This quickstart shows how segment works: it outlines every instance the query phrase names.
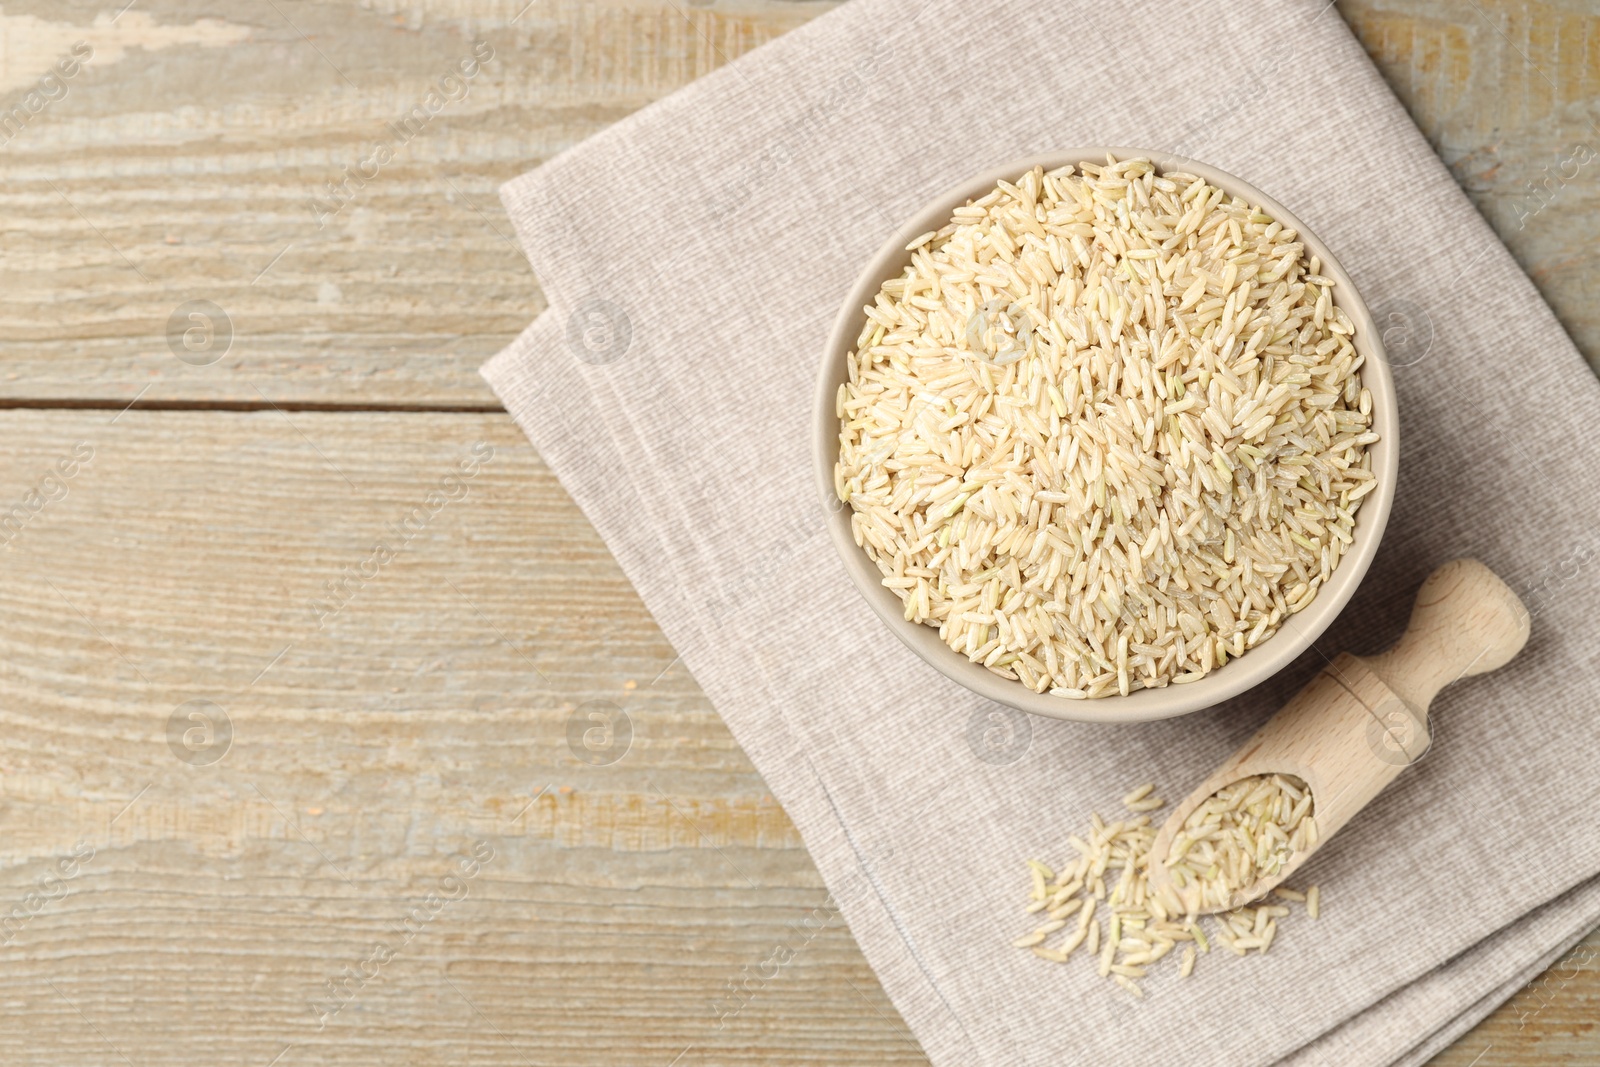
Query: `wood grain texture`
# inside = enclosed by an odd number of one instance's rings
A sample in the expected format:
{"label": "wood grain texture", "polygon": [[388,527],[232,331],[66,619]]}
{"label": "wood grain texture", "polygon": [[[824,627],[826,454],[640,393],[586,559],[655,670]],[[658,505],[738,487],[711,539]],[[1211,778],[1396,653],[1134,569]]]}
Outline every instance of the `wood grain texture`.
{"label": "wood grain texture", "polygon": [[[288,1063],[691,1064],[924,1062],[834,912],[796,834],[667,645],[592,531],[506,416],[408,413],[1,412],[3,503],[56,496],[6,534],[0,632],[0,897],[12,919],[0,1013],[3,1062],[180,1064],[217,1063]],[[1600,968],[1588,957],[1566,961],[1478,1034],[1504,1065],[1590,1062]],[[199,699],[224,709],[234,736],[221,761],[198,766],[175,755],[168,725],[179,707]],[[616,762],[592,766],[581,734],[597,701],[628,713],[633,740]],[[455,895],[446,879],[481,840],[494,858],[407,941],[394,928],[431,893]],[[329,1018],[327,982],[374,971]],[[438,512],[407,538],[395,525],[435,505]],[[87,845],[94,854],[63,879],[57,865]],[[365,566],[380,541],[397,550],[383,566]],[[392,947],[393,960],[370,966],[374,943]],[[61,460],[93,451],[66,479]],[[781,947],[795,954],[782,968],[767,965]],[[462,463],[494,450],[463,478]]]}
{"label": "wood grain texture", "polygon": [[[497,186],[613,122],[833,5],[802,2],[734,2],[713,10],[684,0],[429,0],[417,3],[291,0],[166,3],[152,16],[138,7],[106,26],[121,0],[9,0],[0,19],[9,55],[46,49],[51,60],[81,39],[95,52],[64,91],[0,146],[0,211],[8,229],[0,257],[0,398],[129,400],[216,399],[287,402],[499,406],[475,370],[543,309],[543,299],[497,200]],[[418,106],[481,40],[494,56],[422,129],[330,216],[314,207],[351,167],[359,178],[378,141],[398,141],[388,127]],[[192,298],[211,300],[232,320],[233,346],[215,366],[193,367],[173,357],[166,334],[172,311]],[[7,107],[24,97],[41,64],[16,61],[0,77]]]}
{"label": "wood grain texture", "polygon": [[[743,0],[708,6],[673,0],[339,0],[240,0],[165,4],[156,15],[135,7],[112,26],[103,0],[11,0],[0,19],[8,55],[64,54],[79,40],[96,52],[56,99],[0,147],[0,206],[9,230],[0,253],[0,399],[142,399],[342,404],[495,405],[475,369],[543,308],[543,298],[494,195],[498,185],[660,96],[832,6],[822,2]],[[1541,287],[1590,359],[1600,358],[1596,237],[1600,235],[1600,161],[1562,166],[1579,143],[1599,150],[1600,15],[1591,6],[1431,0],[1346,0],[1341,9],[1442,156]],[[480,39],[494,47],[494,60],[334,216],[322,218],[312,205],[380,140]],[[232,321],[233,347],[215,366],[193,367],[173,357],[167,337],[168,317],[186,300],[211,299]],[[0,77],[0,99],[14,104],[38,78],[41,62],[11,59]],[[1528,184],[1567,170],[1577,175],[1535,195]]]}
{"label": "wood grain texture", "polygon": [[[6,965],[0,979],[0,1063],[266,1064],[291,1044],[281,1064],[499,1064],[670,1063],[691,1044],[681,1063],[913,1063],[922,1061],[838,917],[793,828],[684,671],[594,534],[505,415],[205,413],[0,413],[5,504],[44,484],[53,500],[9,533],[0,586],[0,905]],[[234,734],[223,759],[205,766],[179,760],[169,745],[168,719],[195,699],[223,708]],[[580,763],[567,724],[598,700],[626,712],[632,744],[609,765]],[[393,929],[432,892],[449,899],[406,940]],[[328,991],[349,966],[366,979],[324,1024]],[[359,578],[331,619],[315,606],[348,566]],[[406,541],[394,528],[438,490],[448,497]],[[85,443],[93,452],[58,493],[46,477]],[[495,853],[471,879],[455,866],[481,840]],[[777,975],[758,973],[779,944],[797,951]],[[55,866],[77,848],[93,851],[67,878]],[[362,567],[380,540],[397,550],[382,567]],[[363,968],[376,942],[391,944],[393,959]],[[462,477],[475,446],[493,455]],[[22,903],[30,891],[52,896],[36,910]]]}
{"label": "wood grain texture", "polygon": [[[925,1062],[835,913],[795,831],[682,667],[592,530],[498,407],[475,370],[544,306],[494,195],[497,184],[833,5],[773,0],[171,0],[119,10],[123,0],[9,0],[0,14],[0,105],[15,107],[80,40],[94,54],[21,129],[0,132],[0,404],[107,404],[107,411],[0,411],[0,929],[0,1063],[167,1064],[912,1064]],[[1585,5],[1342,0],[1340,9],[1454,172],[1530,271],[1592,360],[1600,350],[1594,166],[1536,196],[1526,185],[1596,138],[1597,12]],[[1527,1067],[1600,1061],[1600,936],[1594,936],[1436,1061],[1437,1067]],[[482,39],[496,52],[466,89],[327,219],[312,204]],[[225,312],[232,344],[177,356],[167,331],[176,307],[209,299]],[[224,758],[209,765],[201,720],[172,715],[195,700],[221,707],[234,734]],[[260,411],[126,411],[139,405],[250,406]],[[440,408],[444,411],[307,411],[301,407]],[[420,507],[431,517],[408,537],[401,524]],[[494,855],[461,874],[479,841]],[[633,732],[621,750],[619,709]]]}
{"label": "wood grain texture", "polygon": [[1600,8],[1584,0],[1529,3],[1481,0],[1340,0],[1340,12],[1465,191],[1528,272],[1593,367],[1600,369],[1600,177]]}

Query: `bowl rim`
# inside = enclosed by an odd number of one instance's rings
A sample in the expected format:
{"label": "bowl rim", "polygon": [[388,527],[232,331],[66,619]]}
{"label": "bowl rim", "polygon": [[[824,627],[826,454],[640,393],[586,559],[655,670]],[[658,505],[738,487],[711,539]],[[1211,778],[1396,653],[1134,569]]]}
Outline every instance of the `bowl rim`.
{"label": "bowl rim", "polygon": [[[1390,516],[1398,471],[1399,423],[1391,368],[1369,306],[1338,259],[1295,213],[1251,183],[1202,161],[1160,150],[1121,146],[1090,146],[1035,154],[989,169],[944,190],[921,206],[881,244],[848,288],[829,332],[816,385],[813,433],[813,462],[830,538],[857,591],[896,637],[928,664],[963,687],[1000,704],[1045,717],[1081,722],[1134,723],[1170,718],[1204,710],[1264,682],[1299,657],[1324,632],[1351,599],[1372,563]],[[1104,163],[1108,154],[1118,159],[1147,158],[1162,172],[1180,170],[1202,178],[1231,196],[1242,196],[1297,232],[1306,252],[1322,260],[1322,273],[1335,279],[1338,303],[1356,327],[1353,342],[1363,360],[1363,384],[1373,397],[1373,426],[1381,438],[1368,449],[1379,486],[1363,500],[1353,533],[1354,543],[1307,609],[1286,616],[1274,636],[1196,682],[1091,699],[1074,699],[1033,692],[1018,681],[1003,678],[945,645],[934,627],[906,621],[901,599],[882,585],[879,566],[856,544],[850,529],[851,509],[836,498],[833,475],[838,453],[837,389],[846,378],[844,358],[855,346],[864,312],[884,280],[899,273],[912,255],[904,246],[914,237],[945,224],[954,208],[993,189],[1000,180],[1013,181],[1038,165],[1048,171],[1067,164]]]}

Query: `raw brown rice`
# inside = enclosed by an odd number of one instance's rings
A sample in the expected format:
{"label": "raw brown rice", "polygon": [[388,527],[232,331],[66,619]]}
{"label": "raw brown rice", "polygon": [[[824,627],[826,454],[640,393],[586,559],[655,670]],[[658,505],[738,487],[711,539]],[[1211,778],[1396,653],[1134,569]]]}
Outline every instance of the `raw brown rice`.
{"label": "raw brown rice", "polygon": [[1351,321],[1295,231],[1191,174],[1156,172],[1149,160],[1032,171],[955,210],[947,225],[912,242],[912,263],[883,285],[867,315],[836,403],[841,425],[835,490],[852,508],[852,532],[904,604],[906,619],[936,627],[949,647],[1034,690],[1080,699],[1194,681],[1272,636],[1287,615],[1308,606],[1352,542],[1355,511],[1375,483],[1366,447],[1376,440]]}
{"label": "raw brown rice", "polygon": [[[1204,908],[1228,906],[1235,894],[1278,872],[1294,854],[1318,843],[1313,797],[1304,782],[1287,775],[1252,776],[1224,787],[1189,813],[1174,840],[1166,864],[1186,908],[1193,913]],[[1292,891],[1279,895],[1290,900],[1299,895]]]}

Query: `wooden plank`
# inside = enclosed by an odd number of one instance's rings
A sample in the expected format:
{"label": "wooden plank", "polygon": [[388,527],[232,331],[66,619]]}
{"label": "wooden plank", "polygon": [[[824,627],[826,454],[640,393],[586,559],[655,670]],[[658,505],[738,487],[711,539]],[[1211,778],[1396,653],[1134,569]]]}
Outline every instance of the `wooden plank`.
{"label": "wooden plank", "polygon": [[[224,16],[131,10],[113,26],[92,26],[96,4],[63,11],[54,0],[8,3],[0,25],[5,54],[67,55],[79,39],[96,50],[65,91],[0,148],[0,210],[9,223],[0,256],[0,401],[37,400],[175,400],[382,405],[495,406],[475,370],[543,308],[543,298],[493,194],[498,184],[715,67],[831,7],[832,3],[753,0],[709,6],[652,0],[428,0],[414,4],[240,0]],[[1457,4],[1436,0],[1346,0],[1340,8],[1463,185],[1526,266],[1591,359],[1600,358],[1599,237],[1600,162],[1564,167],[1577,178],[1536,197],[1526,184],[1562,167],[1580,142],[1597,149],[1598,13],[1579,4]],[[353,165],[481,39],[495,48],[493,61],[337,213],[325,218],[311,205]],[[167,335],[172,313],[189,300],[210,300],[227,315],[233,346],[215,364],[195,366],[176,358]],[[26,91],[43,73],[18,60],[0,76],[6,100]]]}
{"label": "wooden plank", "polygon": [[[0,1038],[10,1062],[260,1062],[373,1062],[922,1062],[836,916],[808,935],[826,896],[792,829],[681,668],[666,645],[588,527],[504,418],[265,412],[251,413],[6,412],[0,418],[5,506],[57,496],[6,531],[0,771],[0,889],[30,916],[0,928],[11,961]],[[414,4],[240,0],[224,16],[131,10],[107,28],[111,6],[26,0],[0,14],[0,99],[15,100],[45,74],[38,61],[91,39],[97,57],[1,151],[0,401],[157,402],[492,406],[474,370],[542,306],[491,193],[495,184],[830,5],[754,1],[698,5],[542,0],[510,25],[523,0],[428,0]],[[1593,170],[1536,196],[1526,186],[1591,138],[1600,37],[1586,5],[1343,1],[1340,9],[1470,194],[1518,254],[1592,359],[1596,351]],[[1448,1067],[1594,1063],[1600,987],[1596,936],[1435,1062]],[[512,41],[474,86],[321,228],[309,199],[469,48],[475,35]],[[497,856],[320,1029],[312,1007],[321,983],[365,962],[372,941],[450,872],[451,854],[483,838]],[[469,488],[371,580],[352,580],[387,525],[418,506],[480,438],[497,448]],[[180,762],[167,744],[167,720],[181,703],[204,698],[227,709],[237,734],[226,758],[211,767]],[[174,307],[209,298],[227,309],[235,343],[214,365],[180,362],[164,336]],[[565,742],[568,719],[591,699],[626,707],[637,732],[623,760],[583,764]],[[26,897],[63,864],[74,872],[60,901]],[[800,945],[794,962],[769,979],[758,972],[775,947]],[[312,604],[343,576],[350,603],[331,615]],[[62,477],[80,440],[95,456]]]}
{"label": "wooden plank", "polygon": [[[0,1058],[7,1062],[228,1062],[265,1063],[293,1044],[283,1063],[387,1064],[433,1057],[476,1064],[669,1063],[695,1064],[924,1063],[836,913],[796,833],[663,639],[599,540],[504,415],[144,411],[0,412],[0,559],[0,722],[0,950]],[[1600,972],[1592,957],[1563,964],[1438,1062],[1462,1067],[1492,1042],[1491,1066],[1591,1062]],[[223,708],[233,736],[219,761],[192,711],[197,700]],[[613,762],[589,710],[626,711],[632,740]],[[407,939],[394,929],[428,893],[456,895]],[[495,852],[472,879],[454,866],[482,840]],[[327,993],[327,981],[347,981],[348,1004]],[[394,950],[388,963],[371,962],[376,943]]]}
{"label": "wooden plank", "polygon": [[1596,1033],[1600,1012],[1600,931],[1595,931],[1543,974],[1433,1061],[1429,1067],[1587,1067],[1600,1061],[1600,1033]]}
{"label": "wooden plank", "polygon": [[[0,918],[0,1063],[267,1063],[292,1044],[281,1064],[571,1064],[678,1063],[916,1063],[922,1061],[838,917],[793,828],[681,666],[604,548],[505,415],[142,412],[0,412],[0,537],[7,538],[0,603]],[[632,744],[611,764],[579,762],[568,725],[593,700],[626,710]],[[175,754],[167,726],[176,709],[200,699],[224,709],[233,739],[219,762],[197,734]],[[407,937],[394,931],[431,891],[449,899]],[[341,1005],[325,988],[349,967],[368,972]],[[495,854],[468,878],[456,866],[482,840]],[[407,541],[394,525],[437,506]],[[794,949],[792,961],[762,973],[777,946]],[[396,549],[393,559],[365,566],[380,540]],[[370,962],[378,942],[393,947],[388,963]]]}
{"label": "wooden plank", "polygon": [[[14,137],[0,128],[0,213],[7,225],[0,257],[0,398],[109,401],[195,399],[249,402],[498,406],[475,369],[519,332],[545,305],[494,192],[500,184],[638,108],[831,7],[830,3],[751,0],[717,6],[664,0],[426,0],[417,4],[248,0],[178,13],[132,8],[113,25],[100,25],[120,4],[19,0],[0,13],[0,55],[66,56],[82,40],[95,54]],[[193,299],[211,301],[215,322],[231,325],[232,347],[186,353],[198,366],[176,357],[167,332],[174,311]],[[473,78],[448,83],[445,107],[405,143],[390,129],[474,53],[479,40],[493,52]],[[16,60],[0,73],[0,101],[24,100],[49,66]],[[341,211],[326,187],[365,162],[372,180],[350,185]],[[379,166],[372,151],[379,140],[397,143],[392,161]]]}
{"label": "wooden plank", "polygon": [[1466,192],[1533,279],[1593,367],[1600,367],[1600,190],[1600,9],[1581,0],[1455,3],[1450,0],[1340,0],[1340,12]]}

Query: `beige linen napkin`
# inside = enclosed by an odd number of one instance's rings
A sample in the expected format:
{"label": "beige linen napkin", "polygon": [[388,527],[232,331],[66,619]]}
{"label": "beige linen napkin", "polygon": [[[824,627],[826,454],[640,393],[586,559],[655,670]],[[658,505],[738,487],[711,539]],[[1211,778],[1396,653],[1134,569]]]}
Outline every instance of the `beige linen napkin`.
{"label": "beige linen napkin", "polygon": [[[1600,388],[1531,285],[1452,181],[1334,12],[1317,1],[1240,5],[1164,1],[1124,9],[1083,2],[856,0],[633,116],[503,189],[503,197],[552,307],[483,372],[594,525],[795,822],[883,984],[935,1064],[1412,1064],[1441,1049],[1600,920],[1595,625]],[[826,538],[810,471],[809,402],[827,328],[856,270],[912,210],[959,179],[1026,154],[1086,143],[1179,149],[1248,179],[1287,203],[1336,250],[1390,336],[1401,400],[1401,484],[1384,546],[1360,593],[1313,651],[1272,682],[1206,713],[1156,724],[1100,727],[1014,717],[946,681],[898,644],[851,588]],[[1376,652],[1400,632],[1414,589],[1433,566],[1462,554],[1481,558],[1527,595],[1535,615],[1531,644],[1509,668],[1450,687],[1435,704],[1435,749],[1329,846],[1305,873],[1324,887],[1324,918],[1287,923],[1265,958],[1208,957],[1188,981],[1158,970],[1140,1004],[1081,965],[1052,965],[1008,945],[1024,929],[1025,857],[1063,858],[1066,836],[1145,778],[1181,795],[1336,651]],[[1001,752],[972,743],[994,720],[1014,732]]]}

